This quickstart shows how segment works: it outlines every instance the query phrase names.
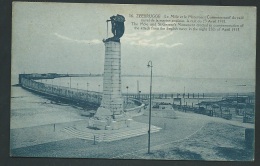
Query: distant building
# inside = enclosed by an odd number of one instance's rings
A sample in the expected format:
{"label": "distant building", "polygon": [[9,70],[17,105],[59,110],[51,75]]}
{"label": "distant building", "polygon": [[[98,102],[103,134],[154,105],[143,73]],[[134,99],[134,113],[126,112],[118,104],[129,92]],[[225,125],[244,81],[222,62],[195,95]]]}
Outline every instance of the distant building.
{"label": "distant building", "polygon": [[172,104],[172,103],[158,102],[154,102],[153,100],[153,108],[156,108],[160,110],[167,109],[167,110],[172,109],[173,109]]}
{"label": "distant building", "polygon": [[160,106],[159,104],[159,109],[165,109],[170,110],[168,109],[173,109],[172,104],[161,104]]}
{"label": "distant building", "polygon": [[180,105],[181,105],[181,98],[174,98],[173,102],[175,103],[173,104]]}
{"label": "distant building", "polygon": [[232,101],[234,101],[238,103],[254,103],[254,98],[251,96],[226,96],[228,97],[224,97],[223,100]]}

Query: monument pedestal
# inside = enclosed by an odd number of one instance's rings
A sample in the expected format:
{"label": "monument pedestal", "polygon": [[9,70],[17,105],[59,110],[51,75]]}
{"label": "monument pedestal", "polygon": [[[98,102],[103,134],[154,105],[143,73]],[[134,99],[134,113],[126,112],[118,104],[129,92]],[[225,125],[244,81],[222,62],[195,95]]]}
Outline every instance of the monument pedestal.
{"label": "monument pedestal", "polygon": [[94,117],[89,119],[89,124],[88,126],[92,128],[96,128],[100,130],[117,130],[123,128],[130,127],[131,125],[132,119],[127,119],[129,118],[125,117],[121,119],[115,119],[111,118],[103,119],[99,119],[96,117]]}
{"label": "monument pedestal", "polygon": [[128,126],[127,123],[128,118],[125,114],[123,110],[123,98],[121,92],[121,46],[120,42],[110,41],[104,41],[105,47],[105,61],[104,65],[103,88],[103,94],[101,104],[93,118],[90,118],[89,127],[93,127],[104,130],[106,129],[110,129],[114,130]]}

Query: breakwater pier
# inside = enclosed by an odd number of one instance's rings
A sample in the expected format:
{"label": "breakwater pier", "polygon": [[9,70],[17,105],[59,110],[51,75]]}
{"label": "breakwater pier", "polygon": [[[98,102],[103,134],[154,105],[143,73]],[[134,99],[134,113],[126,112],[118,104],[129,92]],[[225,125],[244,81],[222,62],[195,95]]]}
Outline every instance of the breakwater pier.
{"label": "breakwater pier", "polygon": [[100,103],[102,96],[100,92],[89,91],[85,90],[66,87],[49,84],[35,81],[38,79],[52,79],[60,77],[64,77],[63,75],[53,74],[36,74],[38,75],[32,74],[20,74],[19,77],[19,85],[24,88],[31,91],[45,95],[51,96],[57,98],[80,103],[81,102],[86,102],[91,105],[98,106]]}
{"label": "breakwater pier", "polygon": [[[53,79],[61,77],[96,77],[96,75],[79,75],[75,74],[75,75],[68,74],[68,75],[52,73],[47,73],[49,74],[19,74],[19,86],[20,86],[25,89],[41,95],[44,95],[49,96],[60,101],[64,101],[76,104],[81,106],[88,107],[94,109],[99,107],[101,103],[102,99],[102,93],[100,92],[93,91],[81,89],[62,86],[55,85],[47,83],[43,83],[36,80],[47,79]],[[127,97],[128,102],[133,104],[127,104],[127,102],[125,107],[124,105],[124,111],[128,113],[132,116],[139,115],[143,112],[145,105],[141,102],[135,98]],[[124,104],[126,101],[126,97],[124,93],[123,95],[125,99]]]}
{"label": "breakwater pier", "polygon": [[[43,83],[36,80],[49,79],[53,79],[67,77],[101,77],[103,74],[65,74],[49,73],[44,74],[19,74],[19,85],[24,88],[35,92],[60,98],[72,101],[85,102],[99,106],[101,102],[102,98],[102,92],[98,91],[87,90],[75,88],[71,88],[71,86],[64,86],[54,85],[50,83]],[[152,93],[152,99],[170,99],[175,100],[175,104],[181,102],[179,101],[184,99],[183,95],[179,93]],[[125,99],[125,100],[130,99],[134,99],[135,102],[139,101],[148,100],[150,95],[148,93],[140,92],[136,93],[122,93]],[[190,97],[194,99],[204,99],[204,94],[198,95],[190,94]],[[182,101],[182,104],[185,105],[185,101]],[[187,99],[189,96],[186,95]],[[205,96],[205,98],[207,97],[209,96]]]}
{"label": "breakwater pier", "polygon": [[[246,123],[249,116],[253,123],[254,115],[254,95],[252,94],[238,94],[236,93],[232,94],[188,93],[173,93],[169,92],[167,93],[152,93],[152,106],[155,108],[160,107],[161,102],[171,104],[175,110],[188,111],[205,114],[212,116],[225,117],[229,119],[235,117],[236,115],[243,116],[243,121]],[[88,78],[93,77],[101,77],[103,74],[65,74],[48,73],[44,74],[19,74],[19,85],[25,89],[41,94],[53,97],[53,99],[61,100],[65,100],[70,102],[88,107],[89,106],[92,108],[97,108],[100,106],[102,99],[102,93],[98,90],[96,91],[80,89],[74,86],[72,89],[69,82],[67,86],[55,85],[49,82],[44,83],[39,81],[40,80],[54,79],[58,78],[67,77],[84,77]],[[149,99],[149,94],[139,91],[136,93],[132,92],[122,93],[124,100],[124,110],[126,111],[140,113],[143,109],[147,107]],[[232,117],[230,115],[230,110],[234,113]],[[134,104],[126,104],[130,102]]]}

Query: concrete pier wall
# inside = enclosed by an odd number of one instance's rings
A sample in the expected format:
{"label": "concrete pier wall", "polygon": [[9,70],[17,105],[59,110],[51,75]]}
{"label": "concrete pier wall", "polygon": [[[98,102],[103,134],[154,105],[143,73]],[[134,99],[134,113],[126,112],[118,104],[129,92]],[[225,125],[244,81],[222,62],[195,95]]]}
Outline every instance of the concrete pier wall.
{"label": "concrete pier wall", "polygon": [[[102,100],[102,93],[98,92],[90,91],[79,89],[71,88],[60,86],[54,85],[38,82],[33,79],[34,77],[31,78],[29,73],[28,75],[21,74],[19,77],[19,82],[21,87],[25,88],[38,93],[47,95],[55,97],[72,101],[76,101],[84,102],[96,105],[100,105]],[[133,108],[124,110],[125,112],[134,113],[134,114],[142,112],[144,108],[144,104],[134,99],[130,99],[128,100],[133,100],[137,102],[136,105],[138,106]]]}
{"label": "concrete pier wall", "polygon": [[71,88],[54,85],[44,83],[36,82],[35,80],[28,78],[21,77],[20,80],[20,85],[23,87],[31,90],[37,92],[62,98],[69,100],[76,101],[81,101],[91,103],[96,105],[100,105],[102,97],[101,93],[98,92],[88,91],[80,89]]}

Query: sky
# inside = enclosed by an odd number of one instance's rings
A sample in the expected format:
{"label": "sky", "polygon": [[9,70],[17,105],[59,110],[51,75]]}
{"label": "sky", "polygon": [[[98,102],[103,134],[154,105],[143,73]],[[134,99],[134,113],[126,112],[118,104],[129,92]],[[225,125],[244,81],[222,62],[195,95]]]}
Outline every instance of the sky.
{"label": "sky", "polygon": [[[118,14],[124,15],[126,19],[125,26],[125,33],[121,39],[121,54],[122,74],[149,74],[149,70],[146,65],[150,59],[153,63],[153,73],[157,75],[165,75],[174,77],[193,78],[232,78],[255,79],[256,39],[256,35],[255,10],[249,7],[217,7],[195,6],[179,6],[135,5],[95,4],[40,3],[39,3],[13,2],[12,31],[12,75],[16,75],[20,73],[78,73],[86,74],[91,73],[103,73],[104,67],[105,46],[101,39],[107,38],[107,26],[106,21],[110,16]],[[244,16],[243,22],[244,26],[239,32],[208,32],[178,31],[135,30],[131,24],[138,18],[130,18],[128,14],[175,14],[182,15],[182,14],[227,16],[231,15],[240,16]],[[108,37],[112,37],[110,24]]]}

